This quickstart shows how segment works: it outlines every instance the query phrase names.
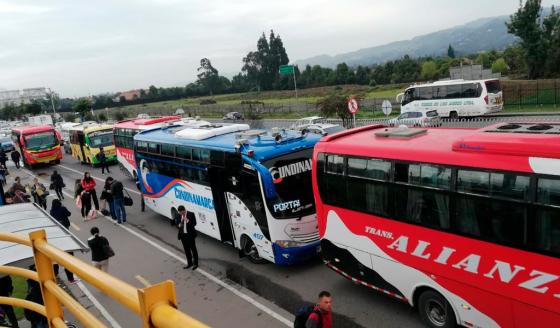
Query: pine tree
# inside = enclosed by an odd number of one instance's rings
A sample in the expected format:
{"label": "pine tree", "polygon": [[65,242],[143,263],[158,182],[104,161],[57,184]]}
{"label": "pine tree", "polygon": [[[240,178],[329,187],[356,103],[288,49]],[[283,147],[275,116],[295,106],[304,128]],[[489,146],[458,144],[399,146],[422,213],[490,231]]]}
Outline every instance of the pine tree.
{"label": "pine tree", "polygon": [[455,58],[455,51],[453,47],[449,44],[447,52],[447,56],[450,58]]}

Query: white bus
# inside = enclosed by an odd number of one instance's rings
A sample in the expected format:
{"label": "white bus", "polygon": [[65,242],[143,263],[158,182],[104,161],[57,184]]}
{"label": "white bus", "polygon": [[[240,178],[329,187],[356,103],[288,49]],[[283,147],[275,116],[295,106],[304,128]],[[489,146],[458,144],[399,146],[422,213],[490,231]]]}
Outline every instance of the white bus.
{"label": "white bus", "polygon": [[401,113],[410,111],[437,110],[440,117],[447,117],[454,118],[472,116],[479,116],[499,112],[503,109],[503,103],[502,88],[499,80],[495,79],[487,80],[457,80],[439,81],[432,83],[416,85],[411,86],[397,96],[396,100],[401,103]]}

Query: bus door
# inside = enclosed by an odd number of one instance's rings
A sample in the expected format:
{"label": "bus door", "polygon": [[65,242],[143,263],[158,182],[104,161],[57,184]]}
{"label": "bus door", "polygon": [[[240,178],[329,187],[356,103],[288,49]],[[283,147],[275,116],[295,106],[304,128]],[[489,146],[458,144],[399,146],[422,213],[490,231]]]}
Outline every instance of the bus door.
{"label": "bus door", "polygon": [[78,157],[82,162],[87,162],[87,158],[85,148],[86,147],[85,140],[85,135],[83,132],[79,131],[77,134],[77,138],[79,150],[81,154],[81,160],[79,154]]}
{"label": "bus door", "polygon": [[227,173],[225,168],[213,166],[209,168],[209,176],[213,199],[221,237],[221,241],[235,246],[233,238],[232,228],[227,206],[225,195],[225,188],[224,181],[227,181]]}

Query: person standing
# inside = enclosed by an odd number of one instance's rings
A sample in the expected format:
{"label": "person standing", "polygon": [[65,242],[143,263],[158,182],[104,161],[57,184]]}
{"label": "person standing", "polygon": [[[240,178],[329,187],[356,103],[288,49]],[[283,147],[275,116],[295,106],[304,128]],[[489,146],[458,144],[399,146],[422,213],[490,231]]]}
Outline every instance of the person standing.
{"label": "person standing", "polygon": [[110,190],[113,201],[114,210],[117,221],[118,224],[125,223],[127,218],[126,216],[126,212],[124,204],[124,189],[123,185],[120,181],[112,179]]}
{"label": "person standing", "polygon": [[81,180],[77,179],[75,183],[75,197],[76,201],[79,198],[81,205],[80,207],[83,220],[86,221],[92,206],[91,201],[91,195],[88,191],[87,193],[82,186]]}
{"label": "person standing", "polygon": [[56,193],[59,200],[63,200],[64,198],[62,191],[65,185],[62,176],[58,174],[57,170],[54,170],[52,175],[51,176],[51,183]]}
{"label": "person standing", "polygon": [[[0,279],[0,296],[5,297],[11,297],[13,290],[13,284],[10,275],[6,275]],[[18,322],[13,307],[10,305],[1,304],[1,308],[7,316],[10,322],[11,327],[19,327]]]}
{"label": "person standing", "polygon": [[6,181],[8,173],[8,171],[5,165],[0,164],[0,181],[3,187],[4,186],[6,185]]}
{"label": "person standing", "polygon": [[[51,204],[50,215],[55,219],[69,231],[70,226],[70,222],[69,218],[72,213],[63,205],[59,199],[54,199]],[[69,282],[74,283],[75,281],[73,273],[65,268],[66,276]],[[58,264],[54,264],[54,270],[55,276],[58,276],[59,266]],[[74,255],[73,252],[67,252],[71,255]]]}
{"label": "person standing", "polygon": [[[41,289],[39,283],[31,279],[27,279],[27,284],[28,288],[27,291],[26,300],[43,305],[43,299]],[[31,324],[31,328],[48,328],[48,322],[47,318],[40,314],[28,309],[24,309],[24,313],[25,317]],[[32,266],[34,271],[34,266]]]}
{"label": "person standing", "polygon": [[21,156],[19,152],[14,150],[14,151],[11,152],[11,158],[15,165],[18,170],[20,167],[20,160]]}
{"label": "person standing", "polygon": [[95,189],[96,185],[95,181],[91,176],[89,172],[84,172],[84,177],[81,182],[82,188],[91,195],[96,210],[99,210],[99,204]]}
{"label": "person standing", "polygon": [[93,266],[103,271],[107,272],[109,263],[109,256],[106,251],[109,244],[108,240],[104,237],[99,235],[99,229],[96,227],[92,227],[90,231],[92,236],[88,240],[88,245],[91,251],[92,258],[92,262]]}
{"label": "person standing", "polygon": [[185,269],[192,267],[192,270],[196,270],[198,267],[198,254],[195,240],[197,235],[195,227],[196,225],[196,218],[193,212],[187,212],[184,206],[182,205],[178,206],[179,226],[178,239],[181,240],[186,255],[187,261],[187,266],[182,267]]}
{"label": "person standing", "polygon": [[306,328],[332,328],[332,299],[331,294],[327,291],[321,291],[318,296],[318,301],[314,308],[312,313],[309,316],[306,323]]}
{"label": "person standing", "polygon": [[99,161],[102,171],[102,174],[103,176],[106,169],[107,173],[110,173],[108,165],[106,161],[106,155],[102,146],[100,149],[100,151],[96,156],[98,161]]}
{"label": "person standing", "polygon": [[0,148],[0,164],[3,166],[5,166],[8,159],[6,154],[3,148]]}
{"label": "person standing", "polygon": [[34,201],[46,210],[47,208],[47,200],[46,198],[48,194],[48,192],[45,186],[42,183],[38,182],[40,181],[36,178],[33,179],[33,184],[31,187],[31,193],[34,197]]}
{"label": "person standing", "polygon": [[115,212],[113,197],[111,193],[111,185],[114,180],[112,177],[108,177],[105,181],[105,182],[101,197],[100,199],[105,201],[105,203],[101,211],[103,215],[106,215],[106,204],[110,205],[109,206],[109,211],[111,218],[115,221],[117,220]]}

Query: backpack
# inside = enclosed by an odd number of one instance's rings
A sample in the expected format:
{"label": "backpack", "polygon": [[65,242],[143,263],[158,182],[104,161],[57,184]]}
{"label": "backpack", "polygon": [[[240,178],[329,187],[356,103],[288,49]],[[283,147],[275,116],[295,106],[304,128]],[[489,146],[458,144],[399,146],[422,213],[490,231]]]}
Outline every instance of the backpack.
{"label": "backpack", "polygon": [[295,316],[294,324],[294,328],[304,328],[306,327],[306,323],[309,317],[312,313],[316,313],[317,314],[319,318],[319,322],[318,327],[322,327],[322,318],[320,310],[316,309],[316,305],[312,304],[310,304],[300,308],[297,312]]}

